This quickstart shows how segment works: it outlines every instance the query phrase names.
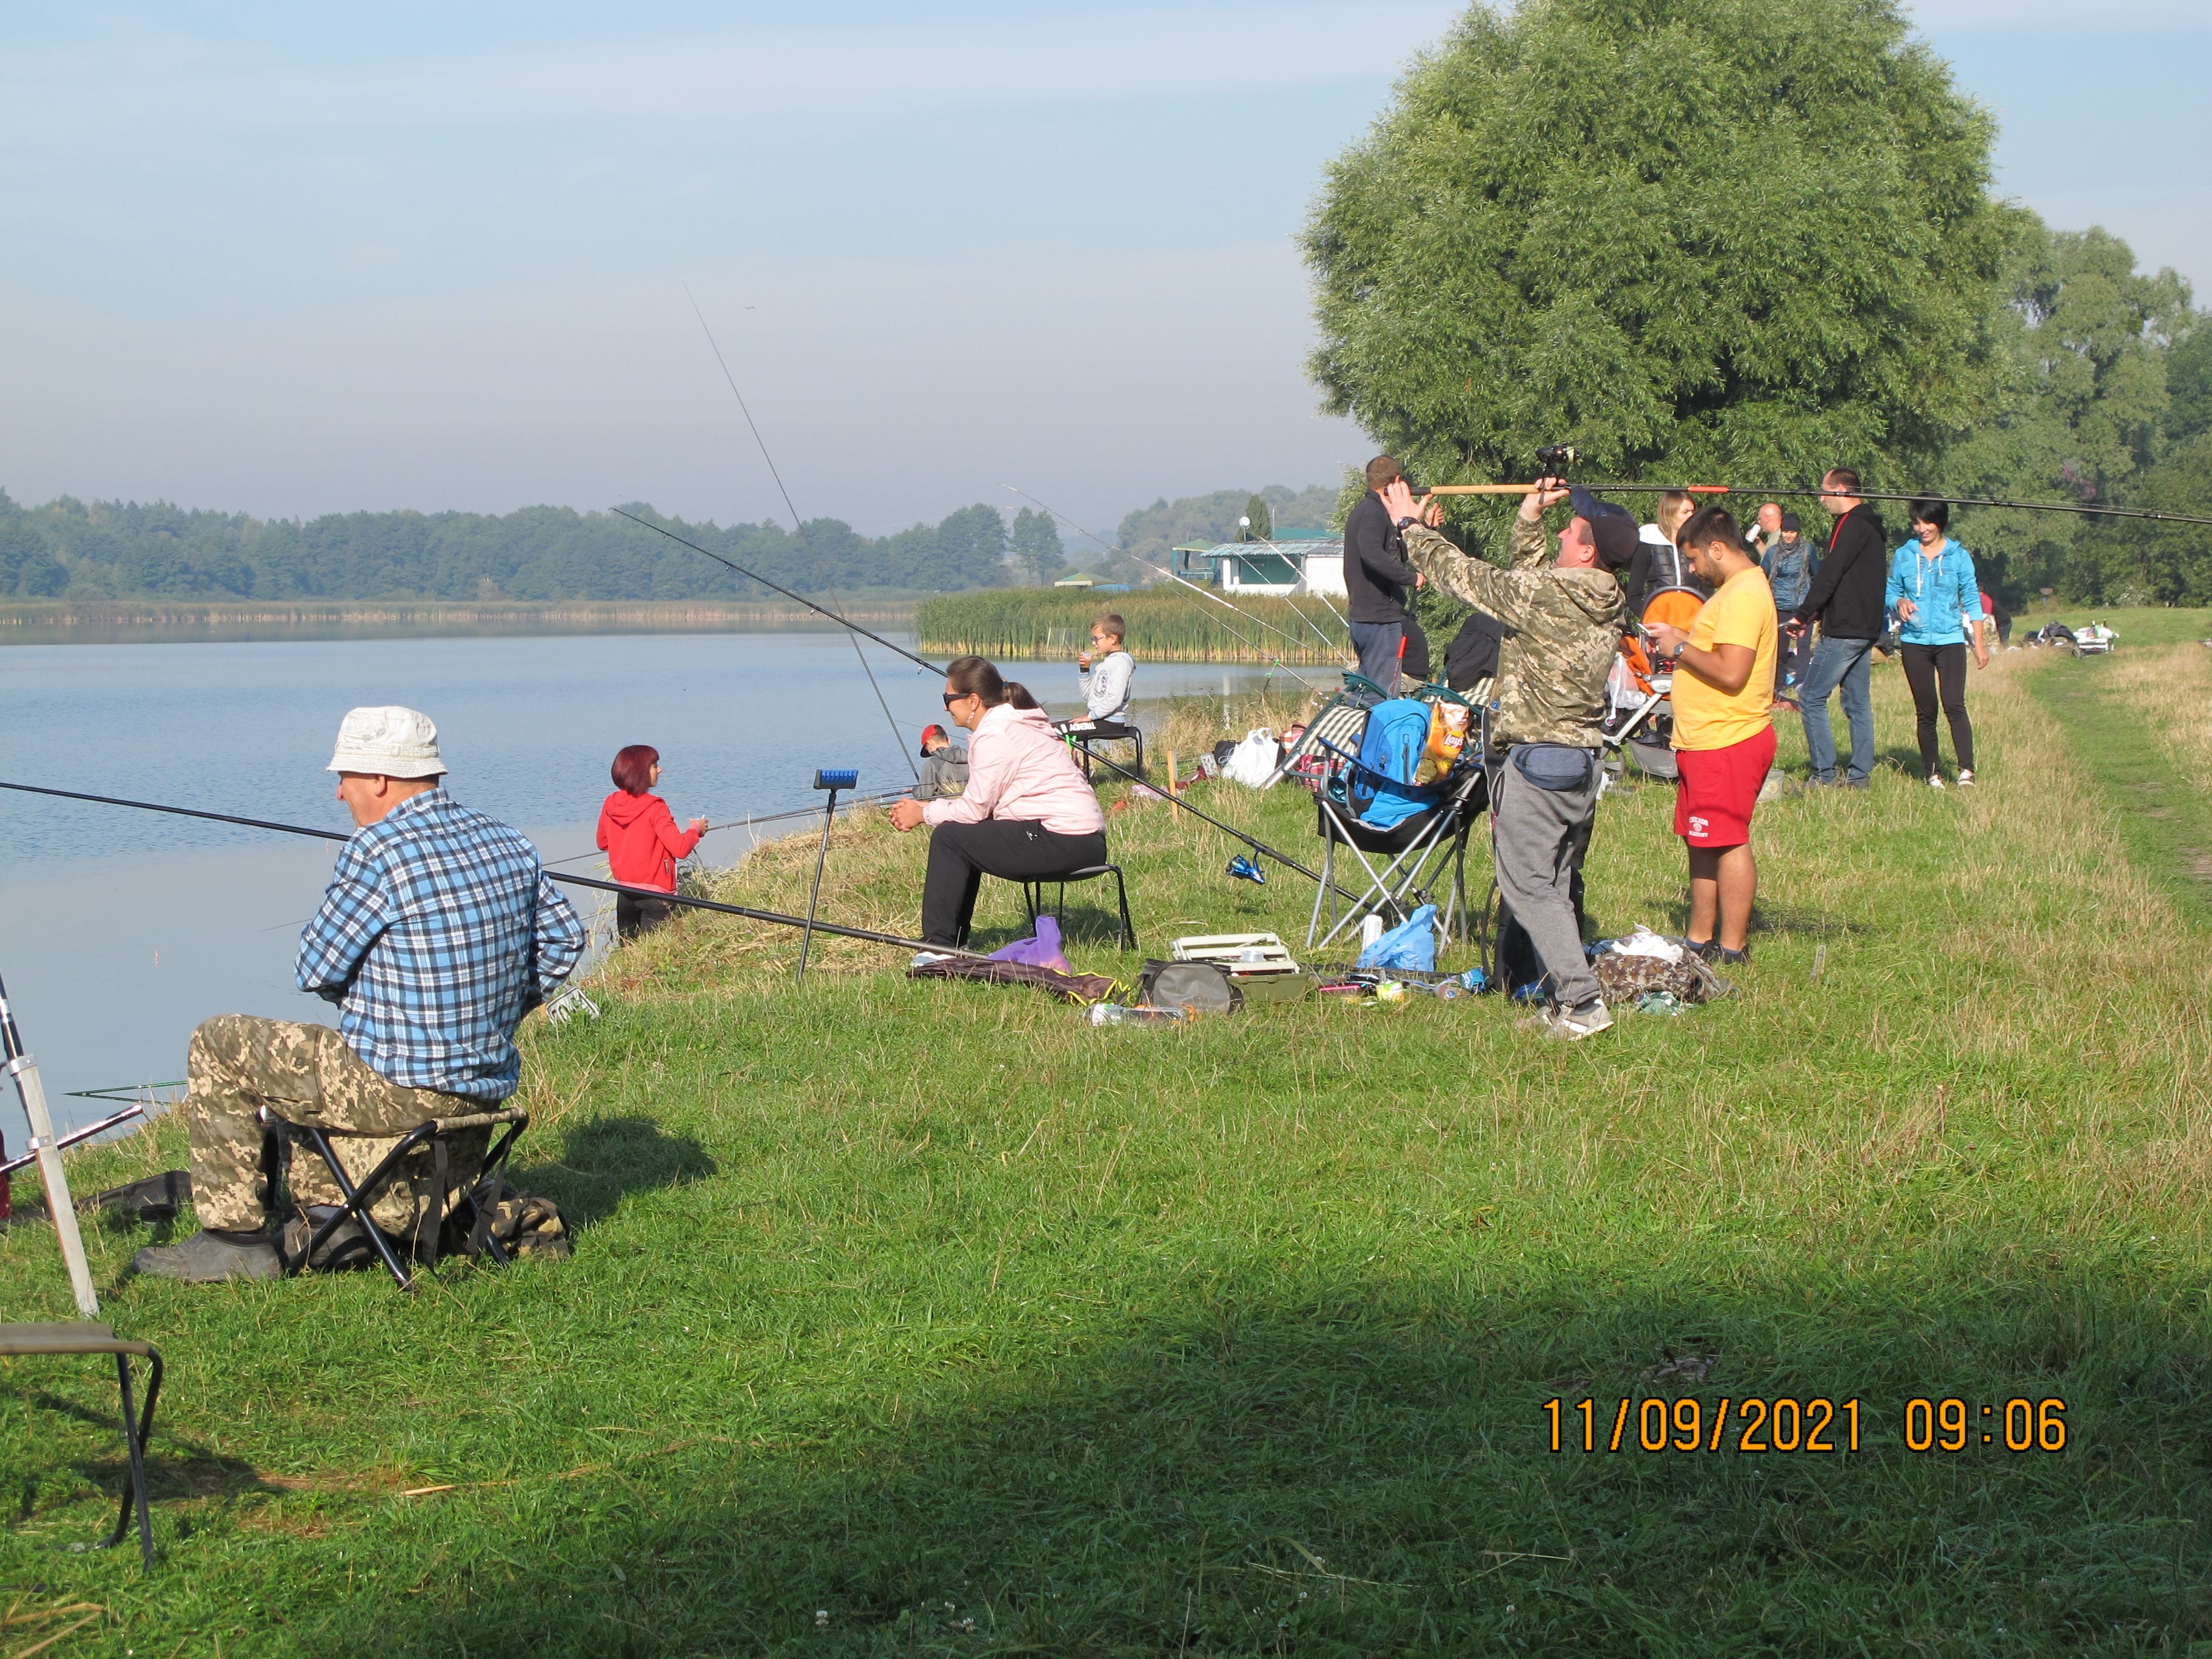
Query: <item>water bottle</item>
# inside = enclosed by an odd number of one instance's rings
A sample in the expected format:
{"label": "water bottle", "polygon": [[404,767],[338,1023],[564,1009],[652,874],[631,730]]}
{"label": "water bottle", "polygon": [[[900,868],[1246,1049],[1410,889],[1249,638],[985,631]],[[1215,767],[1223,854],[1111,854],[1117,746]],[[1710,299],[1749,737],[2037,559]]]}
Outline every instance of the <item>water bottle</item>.
{"label": "water bottle", "polygon": [[1385,930],[1383,920],[1379,915],[1370,914],[1362,920],[1360,933],[1362,954],[1378,942]]}
{"label": "water bottle", "polygon": [[1189,1017],[1183,1009],[1103,1004],[1094,1005],[1084,1011],[1084,1018],[1091,1026],[1127,1025],[1164,1025],[1186,1020]]}

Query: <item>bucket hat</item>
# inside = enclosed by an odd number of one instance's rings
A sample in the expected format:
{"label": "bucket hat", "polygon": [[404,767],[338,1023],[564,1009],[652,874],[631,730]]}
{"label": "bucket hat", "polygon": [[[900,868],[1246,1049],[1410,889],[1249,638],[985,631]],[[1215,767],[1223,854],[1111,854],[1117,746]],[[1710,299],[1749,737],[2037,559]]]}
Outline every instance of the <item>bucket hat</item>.
{"label": "bucket hat", "polygon": [[447,770],[441,758],[435,726],[429,718],[417,711],[400,706],[356,707],[343,719],[329,770],[382,775],[409,780],[441,776]]}

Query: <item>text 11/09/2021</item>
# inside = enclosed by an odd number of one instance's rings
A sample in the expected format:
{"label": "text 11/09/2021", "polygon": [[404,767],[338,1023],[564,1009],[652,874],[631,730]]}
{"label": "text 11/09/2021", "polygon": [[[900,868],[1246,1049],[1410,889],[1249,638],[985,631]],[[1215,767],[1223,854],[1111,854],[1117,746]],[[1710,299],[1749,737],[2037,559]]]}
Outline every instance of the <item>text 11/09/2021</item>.
{"label": "text 11/09/2021", "polygon": [[[1861,1401],[1856,1398],[1725,1397],[1711,1402],[1688,1397],[1619,1398],[1609,1411],[1590,1398],[1571,1403],[1556,1396],[1541,1406],[1551,1452],[1703,1452],[1841,1454],[1856,1452],[1861,1448]],[[2017,1453],[2063,1451],[2067,1443],[2066,1402],[2061,1398],[2014,1398],[1976,1408],[1960,1397],[1914,1398],[1906,1401],[1903,1418],[1904,1447],[1912,1452],[1959,1452],[1978,1444]]]}

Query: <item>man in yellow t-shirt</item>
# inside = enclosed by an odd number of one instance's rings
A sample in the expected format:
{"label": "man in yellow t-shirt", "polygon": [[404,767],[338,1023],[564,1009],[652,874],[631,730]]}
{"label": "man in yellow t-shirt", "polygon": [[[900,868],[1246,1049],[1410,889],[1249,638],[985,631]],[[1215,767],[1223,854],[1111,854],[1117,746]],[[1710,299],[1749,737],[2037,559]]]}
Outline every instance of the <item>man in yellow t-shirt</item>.
{"label": "man in yellow t-shirt", "polygon": [[1687,845],[1692,889],[1687,942],[1709,960],[1741,964],[1748,961],[1747,927],[1757,884],[1748,831],[1757,795],[1773,763],[1776,743],[1771,716],[1778,653],[1778,622],[1769,581],[1745,547],[1733,515],[1716,506],[1705,509],[1683,527],[1680,544],[1695,572],[1715,589],[1688,629],[1653,623],[1646,629],[1660,653],[1675,660],[1671,697],[1680,780],[1674,826]]}

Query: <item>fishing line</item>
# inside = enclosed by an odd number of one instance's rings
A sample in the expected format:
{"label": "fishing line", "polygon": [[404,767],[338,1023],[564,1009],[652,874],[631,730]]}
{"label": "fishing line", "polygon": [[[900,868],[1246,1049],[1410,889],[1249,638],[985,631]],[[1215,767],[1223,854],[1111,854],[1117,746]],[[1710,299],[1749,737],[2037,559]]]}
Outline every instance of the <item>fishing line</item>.
{"label": "fishing line", "polygon": [[[1164,575],[1201,597],[1221,605],[1256,625],[1277,635],[1296,647],[1304,648],[1303,641],[1215,594],[1188,581],[1174,572],[1133,554],[1128,554],[1129,557],[1148,568]],[[1014,486],[1006,484],[1005,489],[1031,501],[1048,514],[1094,542],[1109,553],[1118,555],[1125,551],[1112,545],[1032,495]],[[1312,684],[1296,673],[1277,653],[1273,662],[1310,690],[1316,690]],[[1267,647],[1230,628],[1231,635],[1251,649],[1265,654]],[[1323,636],[1323,644],[1333,652],[1338,651],[1335,644]]]}
{"label": "fishing line", "polygon": [[[1856,500],[1909,502],[1924,499],[1943,501],[1950,506],[2063,513],[2088,516],[2109,516],[2174,523],[2212,526],[2212,518],[2089,504],[2042,502],[1956,495],[1933,489],[1902,492],[1882,492],[1859,489],[1846,492]],[[1730,494],[1815,499],[1833,492],[1817,488],[1686,483],[1671,484],[1590,482],[1577,486],[1591,492],[1708,495]],[[1416,494],[1444,495],[1525,495],[1536,489],[1536,484],[1435,485]]]}
{"label": "fishing line", "polygon": [[[708,823],[702,835],[740,828],[750,830],[753,825],[800,817],[811,818],[818,816],[819,809],[810,807],[716,823]],[[907,797],[905,792],[894,792],[876,795],[852,797],[845,804],[848,808],[866,805],[883,805]],[[606,856],[602,850],[594,850],[556,860],[541,860],[544,867],[550,870],[557,866]]]}
{"label": "fishing line", "polygon": [[[811,559],[819,567],[819,561],[807,532],[746,403],[694,295],[685,283],[684,292],[752,434],[763,459],[794,522],[794,527]],[[898,750],[918,783],[920,773],[896,720],[892,714],[861,648],[856,634],[847,635],[879,704],[891,726]]]}
{"label": "fishing line", "polygon": [[[295,836],[343,842],[351,838],[347,833],[156,803],[0,781],[0,789],[240,825]],[[804,918],[543,868],[547,878],[573,886],[664,902],[682,908],[696,908],[802,930],[810,924]],[[936,945],[816,919],[811,924],[813,931],[915,951],[981,958],[986,954],[957,947]]]}

